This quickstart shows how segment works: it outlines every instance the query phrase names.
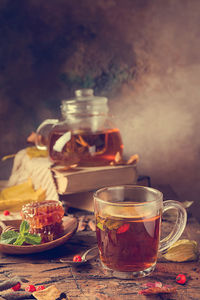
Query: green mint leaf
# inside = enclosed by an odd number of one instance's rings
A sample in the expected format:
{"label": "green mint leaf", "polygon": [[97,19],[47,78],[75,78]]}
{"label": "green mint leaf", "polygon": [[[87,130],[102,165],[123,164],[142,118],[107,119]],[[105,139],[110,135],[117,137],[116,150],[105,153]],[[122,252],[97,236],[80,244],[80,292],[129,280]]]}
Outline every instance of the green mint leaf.
{"label": "green mint leaf", "polygon": [[0,239],[0,243],[17,245],[21,246],[24,243],[28,244],[37,245],[41,243],[41,237],[38,235],[29,233],[29,229],[30,227],[27,221],[22,221],[20,225],[20,232],[12,231],[7,231],[1,234]]}
{"label": "green mint leaf", "polygon": [[13,244],[17,239],[19,235],[19,233],[15,231],[9,231],[11,230],[7,231],[1,234],[1,237],[0,242],[6,244]]}
{"label": "green mint leaf", "polygon": [[100,229],[100,230],[105,231],[104,226],[102,223],[98,222],[96,226]]}
{"label": "green mint leaf", "polygon": [[111,220],[107,219],[105,222],[105,226],[110,230],[114,230],[113,229],[115,230],[119,228],[122,224],[122,222],[121,221]]}
{"label": "green mint leaf", "polygon": [[20,225],[20,234],[24,235],[22,234],[26,233],[30,231],[29,230],[30,226],[27,221],[22,221]]}
{"label": "green mint leaf", "polygon": [[25,237],[22,235],[20,233],[17,239],[17,240],[12,244],[21,246],[25,241]]}
{"label": "green mint leaf", "polygon": [[25,237],[25,242],[28,244],[37,245],[41,243],[41,237],[38,235],[27,233],[23,236]]}

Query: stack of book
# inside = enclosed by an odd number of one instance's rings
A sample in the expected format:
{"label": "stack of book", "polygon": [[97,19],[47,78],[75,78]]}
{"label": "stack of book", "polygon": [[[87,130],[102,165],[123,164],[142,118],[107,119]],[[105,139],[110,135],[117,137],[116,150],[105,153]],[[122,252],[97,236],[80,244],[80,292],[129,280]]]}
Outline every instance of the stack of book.
{"label": "stack of book", "polygon": [[89,211],[93,211],[93,195],[95,191],[101,188],[111,186],[131,184],[135,184],[138,178],[136,164],[131,164],[129,165],[120,165],[82,168],[78,167],[79,168],[71,169],[66,171],[58,167],[52,168],[52,173],[54,178],[58,193],[62,202],[65,207],[72,207]]}

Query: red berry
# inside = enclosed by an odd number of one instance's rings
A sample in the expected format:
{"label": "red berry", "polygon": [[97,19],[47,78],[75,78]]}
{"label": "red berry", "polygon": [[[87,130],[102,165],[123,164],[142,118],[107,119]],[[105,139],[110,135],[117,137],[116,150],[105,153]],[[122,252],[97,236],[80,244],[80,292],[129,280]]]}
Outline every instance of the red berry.
{"label": "red berry", "polygon": [[28,285],[25,289],[25,291],[29,292],[33,292],[37,290],[36,289],[34,285]]}
{"label": "red berry", "polygon": [[117,234],[125,233],[128,229],[129,229],[130,225],[125,223],[126,224],[124,224],[117,229]]}
{"label": "red berry", "polygon": [[186,280],[186,276],[183,274],[179,274],[176,278],[176,282],[180,284],[185,284]]}
{"label": "red berry", "polygon": [[82,260],[81,256],[80,255],[76,255],[73,257],[73,261],[76,262],[81,262]]}
{"label": "red berry", "polygon": [[4,213],[5,216],[10,215],[10,212],[7,210],[5,210]]}
{"label": "red berry", "polygon": [[41,285],[37,287],[36,286],[36,291],[42,290],[46,288],[42,285]]}
{"label": "red berry", "polygon": [[18,291],[21,287],[21,283],[19,282],[14,286],[12,288],[13,291]]}

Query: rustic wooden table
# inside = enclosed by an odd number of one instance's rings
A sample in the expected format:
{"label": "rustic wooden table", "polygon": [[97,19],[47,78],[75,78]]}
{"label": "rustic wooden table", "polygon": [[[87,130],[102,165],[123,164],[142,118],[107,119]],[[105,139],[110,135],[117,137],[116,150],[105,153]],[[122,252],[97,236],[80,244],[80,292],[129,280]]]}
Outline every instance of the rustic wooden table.
{"label": "rustic wooden table", "polygon": [[[49,286],[54,285],[62,292],[66,293],[68,299],[92,299],[96,300],[113,299],[122,299],[126,300],[135,299],[187,299],[200,300],[200,265],[199,261],[182,263],[172,263],[159,258],[155,271],[150,276],[137,280],[124,280],[108,277],[102,269],[98,258],[88,264],[80,266],[75,268],[60,262],[59,258],[71,258],[76,254],[80,254],[90,247],[96,245],[96,241],[95,232],[86,227],[85,230],[76,232],[76,234],[62,246],[53,249],[46,252],[23,256],[16,256],[0,253],[0,282],[5,280],[14,276],[21,276],[28,281],[22,284],[22,289],[28,284]],[[138,292],[146,282],[160,281],[164,285],[170,285],[177,288],[177,292],[170,294],[162,294],[150,296],[139,295]],[[188,218],[188,222],[182,238],[186,238],[195,240],[200,243],[200,226],[194,218],[189,213]],[[185,285],[180,285],[176,283],[175,278],[180,273],[184,273],[187,277],[187,281]],[[164,229],[170,228],[170,222],[163,220]],[[84,212],[80,212],[75,214],[79,217]],[[93,220],[93,215],[89,215],[89,220]]]}

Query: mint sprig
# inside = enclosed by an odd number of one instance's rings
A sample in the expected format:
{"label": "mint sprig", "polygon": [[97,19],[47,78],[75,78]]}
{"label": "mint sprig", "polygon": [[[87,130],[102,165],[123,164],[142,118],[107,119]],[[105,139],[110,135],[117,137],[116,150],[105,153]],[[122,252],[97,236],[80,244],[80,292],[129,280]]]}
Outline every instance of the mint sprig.
{"label": "mint sprig", "polygon": [[41,243],[41,237],[38,235],[29,233],[30,226],[27,221],[22,221],[20,225],[20,227],[19,232],[13,231],[7,231],[1,234],[0,242],[6,244],[10,244],[17,245],[21,246],[24,243],[28,244],[37,245]]}

